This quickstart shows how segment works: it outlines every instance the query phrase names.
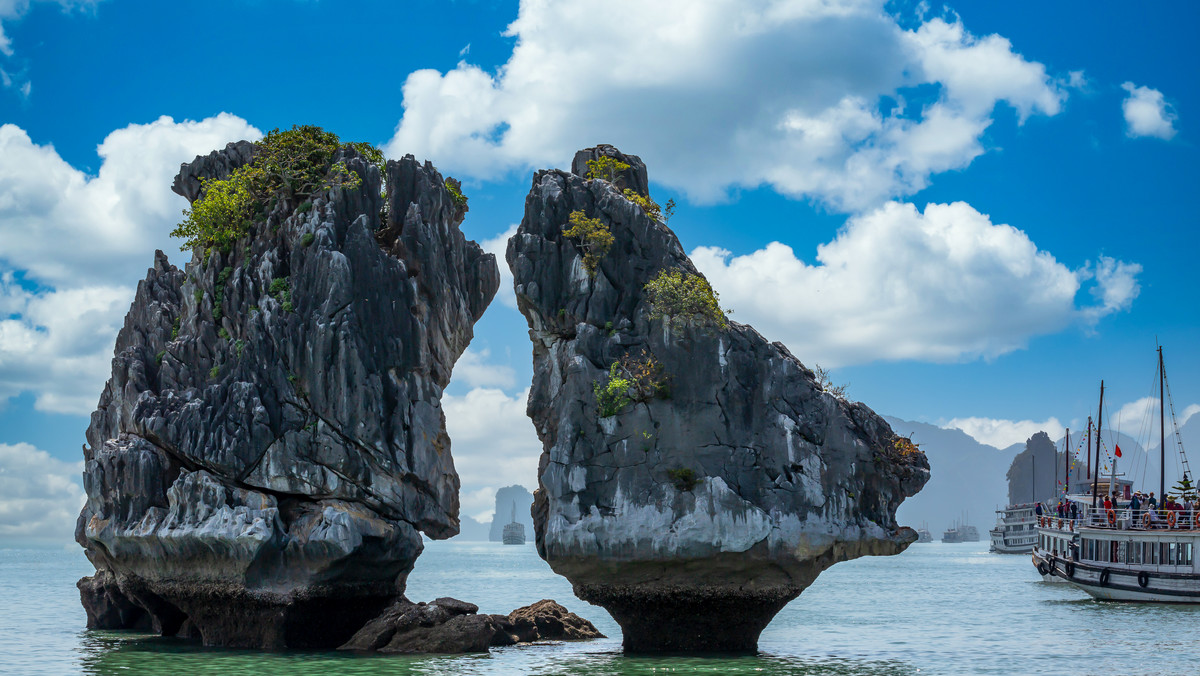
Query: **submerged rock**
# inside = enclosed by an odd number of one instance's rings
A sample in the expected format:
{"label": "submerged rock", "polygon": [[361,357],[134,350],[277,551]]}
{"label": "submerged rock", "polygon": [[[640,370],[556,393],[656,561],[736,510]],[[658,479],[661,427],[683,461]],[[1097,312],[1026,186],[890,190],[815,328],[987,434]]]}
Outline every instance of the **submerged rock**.
{"label": "submerged rock", "polygon": [[[158,251],[117,339],[111,377],[88,427],[84,479],[87,498],[75,535],[98,571],[79,583],[90,626],[131,627],[145,614],[158,632],[201,636],[205,644],[252,647],[337,647],[399,596],[421,548],[421,531],[440,540],[458,532],[458,486],[439,398],[500,281],[494,259],[457,229],[464,213],[433,166],[408,157],[386,163],[388,196],[381,197],[381,170],[347,145],[334,158],[362,179],[359,186],[333,187],[308,197],[264,202],[249,235],[226,249],[197,250],[182,271]],[[222,178],[252,159],[257,147],[244,141],[183,166],[174,189],[194,203],[203,191],[202,178]]]}
{"label": "submerged rock", "polygon": [[[645,164],[608,145],[577,153],[572,171],[540,171],[534,177],[521,226],[506,250],[519,304],[531,331],[534,376],[527,410],[544,445],[533,509],[537,550],[555,571],[571,580],[578,597],[606,608],[622,627],[627,651],[739,651],[756,649],[757,637],[773,616],[833,563],[865,555],[897,554],[917,538],[914,530],[897,525],[894,512],[903,499],[918,492],[930,476],[925,456],[867,407],[824,392],[812,373],[780,343],[769,343],[750,326],[726,320],[720,313],[672,306],[664,293],[655,308],[645,286],[666,270],[693,284],[700,277],[671,230],[633,201],[648,198]],[[565,235],[575,212],[609,229],[612,245],[600,256],[604,239]],[[587,161],[607,156],[628,165],[609,180],[586,179]],[[593,277],[587,257],[596,259]]]}

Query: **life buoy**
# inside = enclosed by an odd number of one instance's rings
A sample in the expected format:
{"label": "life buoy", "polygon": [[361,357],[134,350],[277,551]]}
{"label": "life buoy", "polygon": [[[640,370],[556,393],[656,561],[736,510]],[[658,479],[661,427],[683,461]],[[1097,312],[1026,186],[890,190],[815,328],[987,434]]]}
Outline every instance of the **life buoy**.
{"label": "life buoy", "polygon": [[1149,574],[1145,571],[1139,572],[1137,580],[1140,587],[1145,588],[1148,586],[1149,580]]}
{"label": "life buoy", "polygon": [[1073,562],[1068,561],[1065,565],[1065,572],[1067,576],[1073,578],[1075,571],[1075,566]]}
{"label": "life buoy", "polygon": [[1116,515],[1113,509],[1109,508],[1107,511],[1107,518],[1109,526],[1115,526],[1116,522]]}
{"label": "life buoy", "polygon": [[1175,511],[1168,511],[1167,522],[1168,528],[1175,528],[1177,521],[1177,515]]}
{"label": "life buoy", "polygon": [[1108,568],[1102,570],[1099,576],[1099,584],[1102,586],[1107,586],[1109,582],[1111,574]]}
{"label": "life buoy", "polygon": [[1038,523],[1039,527],[1044,527],[1044,517],[1040,516],[1038,518]]}
{"label": "life buoy", "polygon": [[1048,569],[1045,563],[1039,562],[1037,566],[1038,573],[1044,576],[1048,574]]}
{"label": "life buoy", "polygon": [[1194,524],[1197,529],[1200,529],[1200,510],[1196,510],[1194,516]]}
{"label": "life buoy", "polygon": [[1148,511],[1143,515],[1142,522],[1143,528],[1149,529],[1150,527],[1152,517],[1150,512]]}
{"label": "life buoy", "polygon": [[1062,529],[1064,524],[1063,519],[1059,518],[1057,524],[1057,528],[1061,530]]}

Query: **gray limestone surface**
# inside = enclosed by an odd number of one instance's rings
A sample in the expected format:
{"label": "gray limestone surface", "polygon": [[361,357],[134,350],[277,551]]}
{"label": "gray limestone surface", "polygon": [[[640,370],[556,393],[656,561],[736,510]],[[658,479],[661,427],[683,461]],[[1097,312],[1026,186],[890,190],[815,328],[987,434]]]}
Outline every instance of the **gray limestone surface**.
{"label": "gray limestone surface", "polygon": [[[549,170],[535,173],[522,222],[507,251],[519,306],[527,320],[533,348],[533,379],[527,409],[543,445],[533,509],[537,550],[555,571],[570,579],[579,598],[606,607],[622,627],[627,651],[753,650],[766,622],[830,565],[860,556],[898,554],[917,538],[914,531],[895,522],[899,502],[920,490],[929,477],[928,461],[867,406],[825,393],[811,372],[781,344],[768,342],[749,325],[655,316],[644,286],[664,269],[698,274],[673,232],[621,193],[627,187],[647,196],[646,164],[607,145],[578,152],[569,171]],[[609,383],[612,364],[629,356],[653,356],[664,385],[655,396],[638,396],[611,416],[600,409],[595,388]],[[562,233],[575,210],[606,225],[615,239],[592,277],[584,268],[581,242]],[[631,165],[615,182],[586,178],[586,161],[604,155]]]}
{"label": "gray limestone surface", "polygon": [[[86,433],[84,481],[87,497],[75,534],[98,572],[79,584],[91,627],[122,628],[146,621],[164,635],[197,635],[210,645],[257,647],[336,647],[398,597],[421,549],[421,531],[438,540],[458,533],[458,487],[439,398],[500,282],[495,260],[458,230],[466,208],[456,205],[435,167],[408,157],[386,163],[387,195],[381,197],[381,170],[347,145],[335,157],[363,179],[357,188],[335,187],[307,198],[266,203],[250,233],[227,250],[196,250],[181,270],[160,251],[137,292],[116,343],[111,374]],[[173,188],[193,203],[202,193],[201,178],[222,178],[255,156],[254,145],[243,141],[183,165]]]}

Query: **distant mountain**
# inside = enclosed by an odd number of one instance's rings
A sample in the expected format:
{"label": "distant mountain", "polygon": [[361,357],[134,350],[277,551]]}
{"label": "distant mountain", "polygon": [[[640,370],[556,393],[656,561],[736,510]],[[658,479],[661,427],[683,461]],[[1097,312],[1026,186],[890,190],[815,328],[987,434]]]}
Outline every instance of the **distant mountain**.
{"label": "distant mountain", "polygon": [[489,524],[480,522],[469,516],[463,515],[460,518],[460,532],[456,539],[463,541],[478,541],[485,542],[489,540]]}
{"label": "distant mountain", "polygon": [[980,530],[981,534],[992,527],[995,519],[995,510],[1005,505],[1007,498],[1006,473],[1014,456],[1024,448],[1024,444],[1018,444],[1003,450],[981,443],[958,429],[944,429],[933,425],[884,416],[897,433],[910,437],[928,457],[931,468],[931,478],[921,492],[905,501],[898,510],[898,518],[901,524],[916,528],[925,523],[936,538],[955,521],[965,519]]}
{"label": "distant mountain", "polygon": [[531,511],[533,496],[527,489],[519,485],[514,485],[502,488],[497,491],[495,512],[490,527],[488,540],[496,542],[502,541],[503,527],[511,521],[515,512],[516,521],[525,525],[525,530],[528,541],[533,541],[533,525]]}

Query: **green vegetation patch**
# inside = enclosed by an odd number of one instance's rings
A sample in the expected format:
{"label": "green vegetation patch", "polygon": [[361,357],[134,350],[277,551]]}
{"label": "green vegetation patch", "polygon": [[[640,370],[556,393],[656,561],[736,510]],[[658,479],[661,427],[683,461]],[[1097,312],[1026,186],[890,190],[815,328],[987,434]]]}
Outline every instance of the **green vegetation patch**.
{"label": "green vegetation patch", "polygon": [[726,313],[720,309],[718,295],[703,276],[677,269],[662,271],[644,286],[646,297],[652,306],[651,319],[668,318],[674,327],[680,327],[686,323],[693,323],[705,326],[711,325],[723,329],[727,327]]}
{"label": "green vegetation patch", "polygon": [[590,179],[598,179],[607,181],[611,183],[616,184],[622,173],[630,168],[630,165],[611,157],[604,156],[599,158],[587,161],[587,165],[588,169],[586,177]]}
{"label": "green vegetation patch", "polygon": [[464,213],[468,210],[468,200],[461,190],[461,182],[448,176],[444,181],[444,186],[448,193],[454,205],[462,209]]}
{"label": "green vegetation patch", "polygon": [[598,405],[598,416],[602,418],[617,415],[629,404],[635,402],[644,402],[656,397],[661,398],[669,397],[669,378],[664,372],[664,368],[644,346],[636,353],[630,352],[611,364],[608,373],[607,380],[598,380],[593,382],[593,389]]}
{"label": "green vegetation patch", "polygon": [[604,223],[597,218],[588,218],[583,211],[577,210],[571,213],[569,219],[570,226],[562,231],[565,236],[576,240],[583,254],[583,265],[589,276],[594,278],[600,260],[606,255],[615,241],[615,237]]}
{"label": "green vegetation patch", "polygon": [[[250,163],[235,170],[225,179],[201,178],[202,194],[183,214],[184,218],[170,234],[184,239],[181,251],[196,247],[218,247],[226,251],[237,240],[248,233],[252,224],[266,211],[268,204],[281,199],[292,200],[310,197],[335,187],[355,189],[361,185],[362,178],[347,168],[344,162],[334,162],[333,158],[343,145],[336,135],[315,126],[305,125],[282,131],[277,128],[256,144],[256,155]],[[366,143],[348,143],[370,162],[382,168],[384,161],[382,152]],[[312,207],[311,200],[306,200],[296,210],[302,212]]]}
{"label": "green vegetation patch", "polygon": [[667,471],[667,474],[676,488],[681,492],[692,491],[699,482],[699,478],[693,469],[687,468],[675,468]]}

